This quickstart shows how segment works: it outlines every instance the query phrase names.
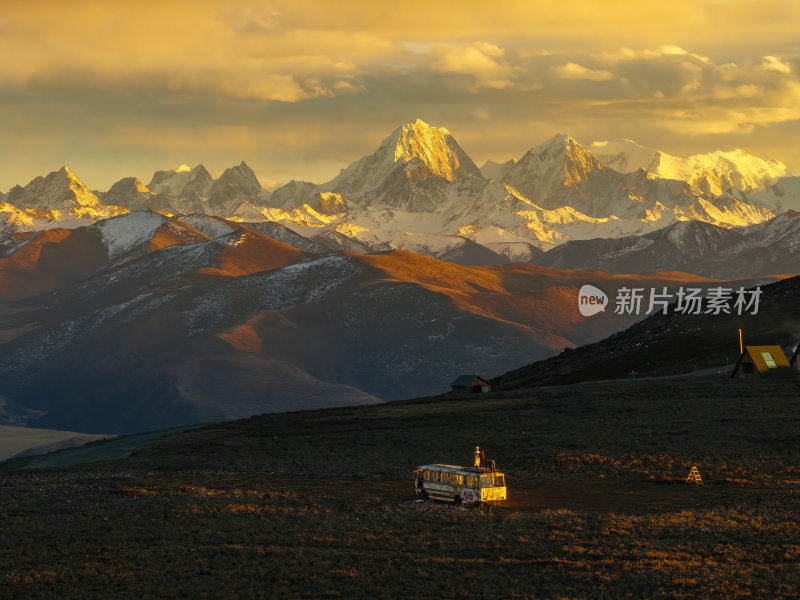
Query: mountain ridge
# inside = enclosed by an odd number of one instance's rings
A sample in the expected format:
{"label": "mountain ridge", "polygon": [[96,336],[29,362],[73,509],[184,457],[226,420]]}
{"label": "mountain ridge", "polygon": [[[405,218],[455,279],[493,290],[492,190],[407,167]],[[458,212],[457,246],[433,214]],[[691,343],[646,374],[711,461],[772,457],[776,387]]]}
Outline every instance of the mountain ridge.
{"label": "mountain ridge", "polygon": [[[685,173],[687,180],[668,179],[641,168],[625,173],[613,169],[567,134],[557,134],[526,152],[522,157],[488,168],[493,178],[482,173],[448,130],[419,121],[400,126],[382,140],[375,151],[353,162],[327,183],[293,181],[270,192],[262,188],[254,172],[243,160],[214,179],[202,164],[155,172],[147,186],[135,177],[123,178],[105,192],[93,193],[74,175],[61,187],[73,189],[68,222],[58,208],[44,209],[42,205],[64,203],[59,195],[39,193],[46,178],[37,178],[24,188],[17,186],[0,199],[0,236],[52,227],[73,227],[127,211],[149,208],[170,215],[206,214],[240,222],[278,222],[308,238],[333,239],[350,236],[357,248],[359,231],[371,230],[377,238],[391,238],[386,232],[404,231],[424,236],[460,236],[476,241],[479,231],[485,259],[498,250],[502,256],[516,256],[508,240],[548,250],[568,240],[621,237],[646,234],[683,220],[698,220],[729,228],[768,221],[785,208],[800,208],[800,188],[791,177],[781,177],[770,187],[757,189],[749,183],[758,179],[765,187],[771,175],[787,171],[780,161],[764,161],[742,152],[708,153],[727,169],[717,176],[717,181],[743,182],[743,190],[731,188],[719,195],[706,193]],[[357,228],[323,234],[347,221]],[[49,174],[50,181],[64,180],[66,169]],[[638,162],[649,150],[636,145]],[[420,241],[420,250],[436,240]],[[22,208],[13,204],[14,199],[22,200]],[[677,159],[661,152],[661,159]],[[628,150],[636,143],[625,140]]]}
{"label": "mountain ridge", "polygon": [[641,318],[637,315],[605,313],[589,320],[579,315],[578,289],[589,280],[610,293],[632,284],[673,289],[691,282],[702,289],[716,284],[715,280],[679,273],[653,273],[636,276],[552,269],[529,264],[463,266],[400,250],[371,254],[306,252],[269,238],[236,222],[227,225],[210,217],[189,219],[209,236],[175,218],[143,210],[73,230],[46,230],[7,247],[0,263],[2,326],[0,333],[0,394],[7,400],[4,410],[15,423],[89,431],[132,431],[248,416],[259,413],[374,402],[430,393],[445,386],[456,373],[476,371],[491,376],[515,364],[603,338]]}

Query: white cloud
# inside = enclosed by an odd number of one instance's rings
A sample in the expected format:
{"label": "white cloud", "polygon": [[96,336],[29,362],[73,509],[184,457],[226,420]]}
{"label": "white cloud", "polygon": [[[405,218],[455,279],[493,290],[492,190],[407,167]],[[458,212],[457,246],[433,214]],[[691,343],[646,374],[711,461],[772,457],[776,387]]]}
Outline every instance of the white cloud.
{"label": "white cloud", "polygon": [[761,65],[764,70],[773,71],[786,74],[791,73],[792,69],[790,64],[780,60],[774,56],[763,56]]}
{"label": "white cloud", "polygon": [[682,48],[678,46],[672,45],[664,45],[659,48],[661,54],[666,55],[686,55],[687,51]]}
{"label": "white cloud", "polygon": [[568,62],[568,63],[554,67],[550,69],[551,74],[558,78],[567,79],[599,81],[608,81],[614,79],[614,75],[610,71],[604,70],[590,69],[574,62]]}
{"label": "white cloud", "polygon": [[496,88],[500,89],[512,86],[516,69],[504,61],[504,50],[497,45],[481,42],[477,42],[469,45],[437,45],[431,48],[431,68],[435,71],[470,75],[475,78],[479,86]]}

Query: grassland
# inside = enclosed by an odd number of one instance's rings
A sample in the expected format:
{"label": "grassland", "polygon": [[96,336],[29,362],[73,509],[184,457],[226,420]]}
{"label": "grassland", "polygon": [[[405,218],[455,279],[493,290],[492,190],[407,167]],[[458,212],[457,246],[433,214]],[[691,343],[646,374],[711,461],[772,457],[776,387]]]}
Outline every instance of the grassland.
{"label": "grassland", "polygon": [[[724,378],[690,378],[623,382],[538,389],[484,397],[436,398],[377,406],[261,416],[163,437],[137,449],[129,459],[47,470],[18,470],[0,473],[0,598],[399,598],[800,598],[800,388],[789,382],[738,383]],[[471,510],[414,501],[410,479],[411,468],[426,462],[466,463],[478,443],[507,475],[509,502]],[[699,467],[704,486],[685,485],[684,480],[693,464]]]}

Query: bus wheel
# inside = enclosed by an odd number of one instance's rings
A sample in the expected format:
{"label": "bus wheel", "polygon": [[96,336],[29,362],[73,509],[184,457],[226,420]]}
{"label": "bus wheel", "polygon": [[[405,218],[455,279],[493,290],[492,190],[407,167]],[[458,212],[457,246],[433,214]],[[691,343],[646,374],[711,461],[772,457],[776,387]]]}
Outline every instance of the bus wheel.
{"label": "bus wheel", "polygon": [[427,492],[424,490],[423,489],[419,495],[422,501],[428,501],[429,499]]}
{"label": "bus wheel", "polygon": [[454,504],[457,505],[461,505],[462,501],[462,499],[460,495],[456,495],[454,498]]}

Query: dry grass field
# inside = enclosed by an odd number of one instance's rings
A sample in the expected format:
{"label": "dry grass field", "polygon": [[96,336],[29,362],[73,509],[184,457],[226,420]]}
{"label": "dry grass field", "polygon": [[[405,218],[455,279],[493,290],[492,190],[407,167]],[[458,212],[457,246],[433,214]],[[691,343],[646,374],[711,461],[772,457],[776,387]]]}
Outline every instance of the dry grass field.
{"label": "dry grass field", "polygon": [[[790,382],[741,383],[715,377],[634,381],[535,389],[484,397],[434,398],[375,406],[261,416],[164,437],[138,448],[129,459],[44,470],[0,471],[0,597],[5,598],[665,598],[800,598],[800,389]],[[507,475],[509,502],[476,510],[414,501],[410,476],[413,466],[429,462],[466,463],[478,443]],[[692,465],[697,465],[705,483],[699,487],[683,483]]]}

